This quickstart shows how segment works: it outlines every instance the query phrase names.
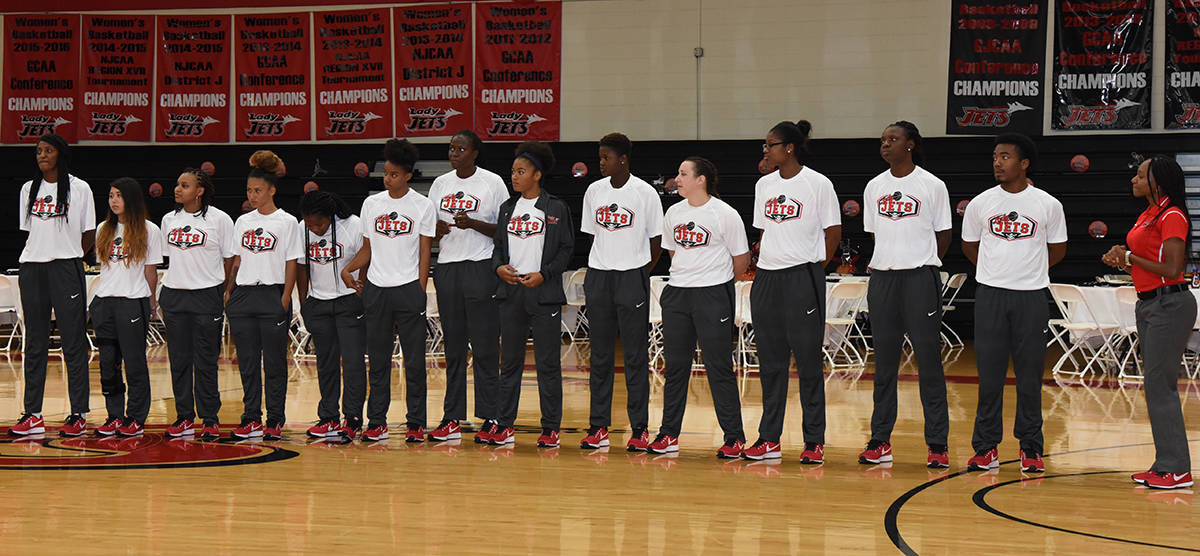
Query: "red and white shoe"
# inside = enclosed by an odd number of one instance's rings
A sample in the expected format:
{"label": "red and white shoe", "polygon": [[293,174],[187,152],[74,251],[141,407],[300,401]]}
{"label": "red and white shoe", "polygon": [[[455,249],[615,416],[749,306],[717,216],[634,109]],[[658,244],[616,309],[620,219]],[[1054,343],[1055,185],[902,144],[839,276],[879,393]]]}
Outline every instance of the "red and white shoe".
{"label": "red and white shoe", "polygon": [[204,422],[199,435],[201,439],[210,440],[219,439],[221,435],[219,422],[215,421],[206,421]]}
{"label": "red and white shoe", "polygon": [[339,432],[349,440],[353,440],[362,433],[362,424],[361,419],[355,418],[347,418],[342,423]]}
{"label": "red and white shoe", "polygon": [[67,418],[64,424],[59,431],[60,436],[69,437],[74,437],[81,436],[86,433],[86,420],[81,414],[70,414]]}
{"label": "red and white shoe", "polygon": [[984,471],[990,469],[998,468],[999,465],[997,452],[995,448],[990,448],[992,449],[977,451],[973,457],[968,460],[967,466],[968,470],[975,471]]}
{"label": "red and white shoe", "polygon": [[309,437],[320,438],[340,436],[342,432],[341,424],[335,419],[321,421],[307,429],[306,433]]}
{"label": "red and white shoe", "polygon": [[803,464],[819,464],[823,463],[823,444],[819,444],[810,442],[806,442],[805,449],[802,453],[800,461]]}
{"label": "red and white shoe", "polygon": [[608,430],[606,427],[590,427],[587,436],[581,441],[580,446],[583,449],[596,449],[610,445]]}
{"label": "red and white shoe", "polygon": [[1161,472],[1152,472],[1146,479],[1145,485],[1150,488],[1165,489],[1185,488],[1193,485],[1193,480],[1190,472],[1180,474]]}
{"label": "red and white shoe", "polygon": [[744,444],[745,443],[741,440],[726,441],[723,446],[717,451],[716,456],[721,459],[737,459],[741,457],[743,452]]}
{"label": "red and white shoe", "polygon": [[948,450],[940,446],[935,447],[931,446],[929,448],[927,460],[927,467],[932,469],[949,468],[949,459]]}
{"label": "red and white shoe", "polygon": [[627,444],[626,450],[630,452],[646,452],[650,441],[647,429],[642,429],[639,433],[636,429]]}
{"label": "red and white shoe", "polygon": [[489,444],[499,446],[515,444],[515,431],[513,427],[503,427],[497,426],[494,433],[489,437]]}
{"label": "red and white shoe", "polygon": [[428,436],[429,440],[437,441],[439,442],[456,439],[461,439],[461,429],[458,420],[450,420],[443,423],[436,429],[430,432]]}
{"label": "red and white shoe", "polygon": [[661,433],[647,446],[647,451],[654,454],[664,454],[679,451],[678,442],[678,437]]}
{"label": "red and white shoe", "polygon": [[362,435],[363,440],[375,442],[389,438],[388,427],[385,423],[380,425],[369,426]]}
{"label": "red and white shoe", "polygon": [[1022,471],[1027,472],[1045,472],[1045,467],[1041,455],[1035,452],[1030,451],[1020,450],[1019,457]]}
{"label": "red and white shoe", "polygon": [[893,461],[892,449],[890,443],[886,441],[871,439],[868,443],[865,450],[859,454],[858,461],[861,464],[876,464]]}
{"label": "red and white shoe", "polygon": [[559,436],[559,431],[550,429],[543,429],[542,433],[537,440],[537,446],[543,448],[558,448],[560,443]]}
{"label": "red and white shoe", "polygon": [[264,440],[269,440],[273,441],[282,439],[282,423],[269,420],[263,430],[263,436]]}
{"label": "red and white shoe", "polygon": [[[194,435],[194,422],[190,419],[177,419],[174,423],[165,429],[165,433],[168,437],[175,438]],[[96,432],[100,432],[98,428]]]}
{"label": "red and white shoe", "polygon": [[116,435],[121,425],[121,418],[117,417],[109,417],[104,423],[95,429],[96,434],[103,437],[108,437]]}
{"label": "red and white shoe", "polygon": [[410,443],[421,443],[425,442],[425,429],[421,426],[407,425],[406,431],[405,442]]}
{"label": "red and white shoe", "polygon": [[19,436],[24,436],[40,434],[45,434],[44,420],[41,416],[30,414],[25,414],[20,419],[15,426],[9,428],[8,435]]}
{"label": "red and white shoe", "polygon": [[474,436],[474,442],[478,444],[489,444],[492,435],[498,430],[498,426],[496,422],[491,420],[486,420],[481,426]]}
{"label": "red and white shoe", "polygon": [[231,437],[238,439],[261,438],[263,435],[263,426],[261,422],[257,420],[245,420],[231,432]]}
{"label": "red and white shoe", "polygon": [[1133,474],[1132,473],[1131,478],[1134,482],[1142,485],[1146,485],[1148,480],[1151,475],[1155,474],[1155,471],[1151,470],[1147,471]]}
{"label": "red and white shoe", "polygon": [[781,447],[778,442],[772,442],[759,439],[751,447],[743,449],[742,457],[749,460],[780,459],[782,456]]}
{"label": "red and white shoe", "polygon": [[124,437],[130,437],[141,436],[144,431],[144,426],[140,421],[133,419],[124,419],[121,426],[117,430],[117,435]]}

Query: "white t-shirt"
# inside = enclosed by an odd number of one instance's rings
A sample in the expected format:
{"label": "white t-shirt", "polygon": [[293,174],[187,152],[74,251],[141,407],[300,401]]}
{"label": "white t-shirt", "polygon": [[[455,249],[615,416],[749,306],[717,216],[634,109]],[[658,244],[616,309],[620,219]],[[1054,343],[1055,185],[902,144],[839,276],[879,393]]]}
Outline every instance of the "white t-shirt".
{"label": "white t-shirt", "polygon": [[235,254],[240,256],[240,263],[236,278],[236,285],[283,285],[286,279],[286,262],[303,257],[303,244],[297,232],[296,218],[278,207],[272,214],[263,214],[257,210],[244,214],[238,218],[234,225],[235,245]]}
{"label": "white t-shirt", "polygon": [[595,237],[589,256],[588,267],[599,270],[625,271],[646,266],[651,258],[649,240],[662,234],[662,202],[656,190],[642,179],[631,175],[625,185],[619,188],[612,187],[610,177],[595,181],[587,189],[583,200],[580,230]]}
{"label": "white t-shirt", "polygon": [[540,272],[545,240],[546,224],[545,212],[535,207],[536,199],[527,199],[522,197],[517,200],[511,217],[506,227],[508,238],[509,264],[515,268],[519,274]]}
{"label": "white t-shirt", "polygon": [[871,180],[864,191],[863,212],[863,226],[865,231],[875,234],[875,245],[868,267],[878,270],[891,270],[912,269],[928,265],[941,266],[937,253],[936,231],[950,230],[952,226],[947,188],[942,180],[918,166],[909,174],[901,178],[894,177],[888,169]]}
{"label": "white t-shirt", "polygon": [[474,173],[468,178],[459,178],[454,170],[435,179],[429,191],[429,199],[435,204],[437,217],[441,220],[450,223],[450,232],[439,240],[438,263],[487,260],[492,256],[494,243],[493,238],[472,229],[461,229],[453,226],[455,213],[465,213],[472,219],[495,224],[500,206],[510,196],[506,184],[498,175],[485,169],[477,167]]}
{"label": "white t-shirt", "polygon": [[[298,234],[302,244],[307,237],[306,256],[301,256],[296,262],[309,265],[307,269],[309,286],[308,295],[317,299],[328,300],[355,293],[340,279],[340,272],[358,252],[362,244],[361,223],[357,216],[351,215],[345,219],[335,219],[326,230],[324,235],[317,235],[308,230],[303,220],[299,222]],[[335,225],[337,240],[335,245],[333,238]]]}
{"label": "white t-shirt", "polygon": [[1061,202],[1042,190],[1029,185],[1019,193],[1009,193],[998,185],[981,193],[969,202],[963,218],[962,241],[980,243],[976,276],[977,283],[999,288],[1028,291],[1041,289],[1049,286],[1048,265],[1048,243],[1066,243],[1067,237],[1064,213]]}
{"label": "white t-shirt", "polygon": [[32,211],[29,210],[28,199],[32,181],[27,181],[22,187],[19,194],[19,228],[30,233],[19,259],[19,263],[34,262],[47,262],[59,259],[81,258],[83,254],[81,242],[82,234],[95,228],[96,223],[94,199],[89,184],[77,177],[69,175],[69,197],[65,212],[57,205],[58,182],[42,182]]}
{"label": "white t-shirt", "polygon": [[361,213],[361,234],[371,242],[371,258],[367,278],[376,287],[394,287],[418,280],[420,260],[420,236],[432,237],[436,235],[436,215],[433,203],[426,197],[411,189],[400,199],[391,198],[387,190],[370,196],[364,201]]}
{"label": "white t-shirt", "polygon": [[732,206],[713,196],[706,204],[695,208],[685,200],[676,203],[667,209],[664,219],[662,242],[663,249],[674,252],[671,260],[669,285],[673,287],[704,287],[726,283],[734,278],[732,257],[749,253],[747,236],[741,217]]}
{"label": "white t-shirt", "polygon": [[161,228],[163,236],[164,255],[169,259],[170,267],[163,279],[164,287],[186,290],[199,290],[224,284],[224,260],[235,255],[234,247],[235,242],[233,221],[228,214],[213,206],[209,206],[202,217],[200,211],[192,214],[182,210],[169,212],[163,217]]}
{"label": "white t-shirt", "polygon": [[[144,261],[130,260],[126,267],[127,254],[124,239],[125,225],[118,223],[108,257],[108,264],[100,263],[100,274],[96,282],[94,291],[95,297],[118,297],[134,299],[149,297],[151,293],[149,285],[145,277],[145,265],[158,265],[163,261],[162,238],[159,228],[152,222],[146,220],[146,251]],[[98,237],[106,222],[101,222],[96,231]]]}
{"label": "white t-shirt", "polygon": [[823,263],[826,257],[824,228],[841,225],[839,206],[832,182],[825,176],[805,165],[798,174],[789,179],[783,179],[778,170],[759,179],[756,185],[753,212],[753,226],[763,230],[757,267],[766,270],[780,270],[806,263]]}

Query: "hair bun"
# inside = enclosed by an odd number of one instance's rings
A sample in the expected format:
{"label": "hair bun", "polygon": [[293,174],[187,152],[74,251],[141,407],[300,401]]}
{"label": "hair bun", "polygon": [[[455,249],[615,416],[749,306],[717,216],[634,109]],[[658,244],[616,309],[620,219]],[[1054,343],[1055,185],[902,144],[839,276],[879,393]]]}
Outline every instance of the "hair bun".
{"label": "hair bun", "polygon": [[283,163],[279,156],[269,150],[258,150],[253,153],[249,159],[249,163],[252,168],[256,168],[269,173],[276,173],[278,169],[282,167]]}
{"label": "hair bun", "polygon": [[812,125],[809,121],[801,119],[795,122],[796,127],[800,129],[806,136],[811,134]]}

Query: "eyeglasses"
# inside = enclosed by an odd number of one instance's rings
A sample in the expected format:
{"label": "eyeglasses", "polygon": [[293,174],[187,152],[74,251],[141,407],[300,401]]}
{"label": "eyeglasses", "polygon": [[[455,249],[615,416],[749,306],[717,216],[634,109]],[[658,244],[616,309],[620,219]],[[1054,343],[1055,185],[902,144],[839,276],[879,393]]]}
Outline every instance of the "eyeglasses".
{"label": "eyeglasses", "polygon": [[762,147],[764,151],[769,150],[773,147],[779,145],[785,144],[786,142],[781,141],[779,142],[768,142],[763,144]]}

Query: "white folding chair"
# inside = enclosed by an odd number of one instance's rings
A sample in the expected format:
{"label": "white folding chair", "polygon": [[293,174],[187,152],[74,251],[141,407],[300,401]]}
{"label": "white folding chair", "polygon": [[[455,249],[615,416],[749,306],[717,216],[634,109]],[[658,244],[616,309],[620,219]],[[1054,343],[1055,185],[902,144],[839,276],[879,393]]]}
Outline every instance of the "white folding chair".
{"label": "white folding chair", "polygon": [[298,288],[293,288],[291,296],[291,301],[292,313],[288,331],[289,338],[294,347],[292,355],[295,358],[310,358],[315,357],[315,353],[309,353],[308,347],[311,342],[311,333],[307,330],[306,325],[299,309],[301,303],[298,294]]}
{"label": "white folding chair", "polygon": [[[1062,326],[1067,330],[1070,347],[1057,361],[1052,373],[1079,376],[1094,371],[1093,366],[1110,360],[1113,364],[1121,363],[1113,344],[1113,338],[1121,332],[1122,328],[1119,324],[1099,321],[1079,286],[1067,284],[1051,284],[1049,288],[1056,304],[1067,321]],[[1081,368],[1078,364],[1073,365],[1074,370],[1063,370],[1064,365],[1076,351],[1088,360]],[[1099,346],[1093,346],[1093,341],[1099,339]]]}
{"label": "white folding chair", "polygon": [[572,271],[566,271],[563,275],[563,287],[567,302],[567,310],[562,311],[563,329],[573,341],[584,340],[588,339],[588,323],[586,313],[586,297],[583,285],[586,277],[587,268],[583,267]]}
{"label": "white folding chair", "polygon": [[853,334],[857,327],[857,319],[866,296],[868,286],[866,282],[842,281],[833,286],[828,295],[830,299],[839,301],[835,305],[840,306],[837,310],[826,316],[825,322],[830,332],[832,346],[823,346],[825,358],[833,369],[865,366],[865,356],[853,343]]}
{"label": "white folding chair", "polygon": [[650,284],[650,291],[649,322],[648,361],[651,369],[658,368],[660,363],[665,363],[663,351],[662,316],[661,295],[668,282],[668,276],[651,276],[649,280]]}
{"label": "white folding chair", "polygon": [[[85,276],[86,304],[85,311],[89,308],[95,296],[95,289],[100,275]],[[89,345],[91,351],[98,351],[95,342],[95,333],[94,328],[89,328],[85,336],[87,338]],[[57,351],[53,349],[50,351]]]}
{"label": "white folding chair", "polygon": [[444,337],[444,333],[440,319],[440,313],[437,301],[436,289],[433,280],[428,280],[426,285],[427,307],[426,311],[427,331],[427,346],[426,351],[428,356],[445,358]]}
{"label": "white folding chair", "polygon": [[12,322],[8,341],[3,351],[10,351],[15,337],[20,335],[20,345],[23,352],[24,342],[23,314],[20,304],[19,294],[14,286],[16,279],[10,280],[8,276],[0,277],[0,313],[12,313],[8,316]]}
{"label": "white folding chair", "polygon": [[755,342],[750,301],[750,294],[753,283],[752,281],[742,281],[735,284],[735,312],[734,321],[738,333],[736,363],[742,370],[742,378],[739,384],[740,389],[744,390],[746,380],[751,371],[758,372],[759,368]]}
{"label": "white folding chair", "polygon": [[[1141,362],[1141,358],[1138,352],[1139,348],[1139,341],[1136,325],[1123,327],[1119,332],[1118,345],[1122,340],[1127,344],[1127,349],[1119,365],[1118,379],[1140,380],[1144,378]],[[1138,300],[1136,289],[1131,286],[1123,286],[1116,289],[1116,296],[1121,310],[1132,312]],[[1129,359],[1133,360],[1135,370],[1131,373],[1127,372]]]}
{"label": "white folding chair", "polygon": [[967,277],[967,273],[958,273],[951,276],[944,282],[943,291],[943,298],[944,300],[942,308],[943,313],[941,324],[944,330],[940,333],[943,341],[951,348],[962,347],[965,345],[961,338],[947,323],[946,314],[956,309],[954,303],[958,295],[966,281]]}

